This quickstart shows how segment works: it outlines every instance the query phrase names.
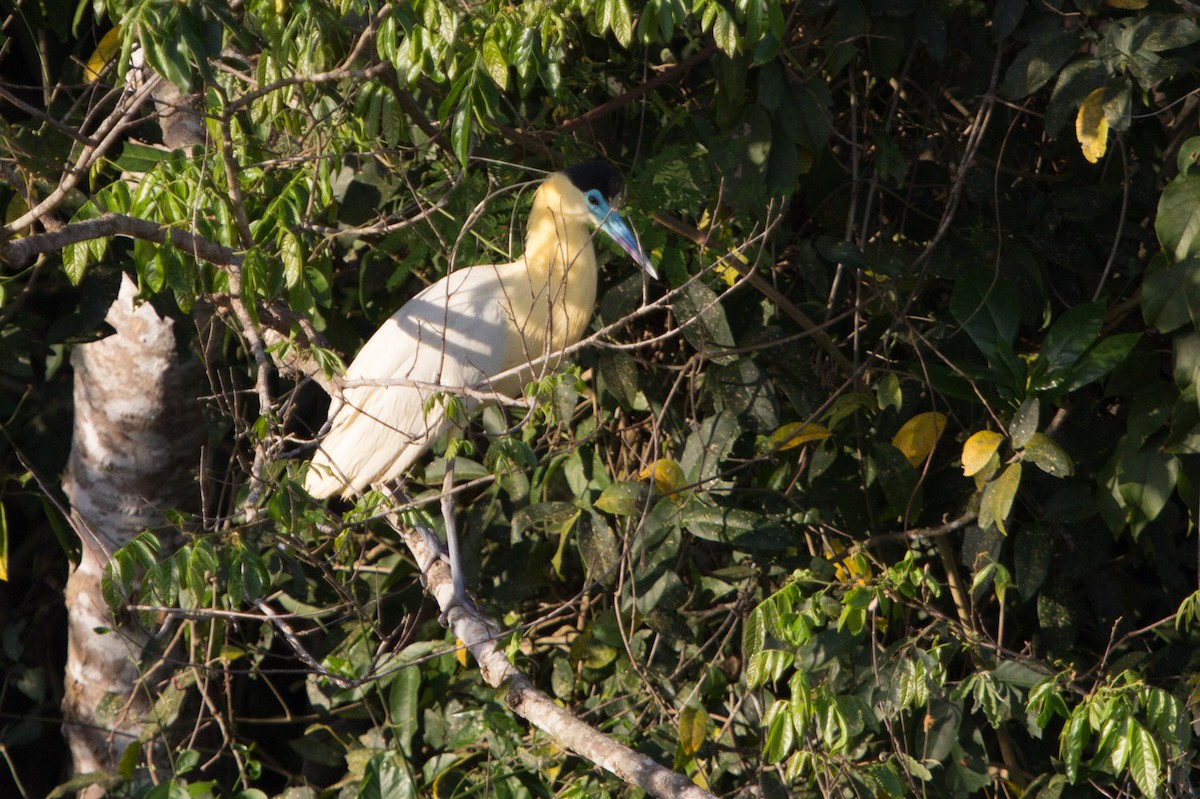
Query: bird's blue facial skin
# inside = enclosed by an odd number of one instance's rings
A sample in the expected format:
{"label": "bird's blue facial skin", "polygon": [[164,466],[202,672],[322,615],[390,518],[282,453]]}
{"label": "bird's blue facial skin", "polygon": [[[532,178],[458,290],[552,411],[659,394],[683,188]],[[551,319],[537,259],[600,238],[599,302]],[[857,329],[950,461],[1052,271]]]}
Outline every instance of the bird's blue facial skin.
{"label": "bird's blue facial skin", "polygon": [[648,274],[653,278],[657,278],[657,274],[647,255],[642,249],[632,231],[620,215],[612,209],[600,192],[594,189],[585,193],[589,211],[595,224],[608,235]]}

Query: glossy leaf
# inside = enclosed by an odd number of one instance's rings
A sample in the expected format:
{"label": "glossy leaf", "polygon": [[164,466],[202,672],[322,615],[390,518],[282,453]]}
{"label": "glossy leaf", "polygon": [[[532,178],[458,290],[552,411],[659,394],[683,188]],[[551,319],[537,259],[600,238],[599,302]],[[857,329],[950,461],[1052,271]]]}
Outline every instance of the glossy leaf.
{"label": "glossy leaf", "polygon": [[1163,759],[1157,743],[1149,730],[1135,722],[1130,725],[1130,734],[1129,771],[1138,787],[1145,796],[1156,796],[1163,781]]}

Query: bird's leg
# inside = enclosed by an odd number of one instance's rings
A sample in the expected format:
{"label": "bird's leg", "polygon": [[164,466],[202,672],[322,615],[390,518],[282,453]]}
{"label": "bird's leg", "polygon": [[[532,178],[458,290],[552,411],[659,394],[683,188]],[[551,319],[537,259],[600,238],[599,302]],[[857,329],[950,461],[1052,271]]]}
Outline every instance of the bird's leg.
{"label": "bird's leg", "polygon": [[452,453],[447,453],[452,456],[446,459],[446,469],[442,487],[441,506],[445,526],[449,560],[455,602],[464,607],[470,607],[470,601],[466,591],[459,548],[453,496],[454,460]]}

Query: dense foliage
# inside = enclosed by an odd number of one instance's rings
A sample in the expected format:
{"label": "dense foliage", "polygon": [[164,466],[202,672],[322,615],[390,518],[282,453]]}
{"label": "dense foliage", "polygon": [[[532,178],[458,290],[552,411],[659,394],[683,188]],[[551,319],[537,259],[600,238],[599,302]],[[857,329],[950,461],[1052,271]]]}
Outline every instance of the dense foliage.
{"label": "dense foliage", "polygon": [[[187,232],[239,255],[223,264],[151,238],[98,237],[0,272],[2,558],[0,740],[13,790],[32,796],[58,781],[38,760],[56,748],[55,586],[73,549],[54,484],[69,441],[69,347],[104,333],[100,320],[123,269],[160,308],[232,331],[193,345],[212,381],[203,509],[178,516],[185,543],[171,552],[149,532],[117,555],[109,599],[139,605],[126,624],[176,624],[179,664],[159,701],[170,757],[148,776],[138,769],[154,741],[129,750],[114,796],[225,796],[608,796],[629,790],[516,721],[446,637],[394,532],[379,519],[381,496],[329,509],[302,493],[303,442],[322,421],[321,391],[286,374],[271,378],[271,407],[256,406],[256,366],[244,322],[284,331],[276,356],[311,348],[330,371],[415,290],[454,268],[518,254],[528,185],[546,169],[603,154],[629,178],[624,210],[664,279],[648,285],[608,249],[592,339],[567,372],[527,387],[528,407],[491,408],[454,449],[471,582],[483,608],[504,624],[510,654],[537,682],[590,722],[723,795],[990,796],[1192,795],[1200,609],[1195,521],[1200,494],[1200,143],[1195,98],[1200,32],[1185,3],[1139,0],[776,2],[549,0],[520,4],[417,2],[63,0],[5,7],[2,92],[0,199],[11,222],[49,195],[68,163],[84,178],[57,204],[61,224],[120,214]],[[85,151],[136,58],[198,98],[209,142],[193,150],[164,150],[150,119],[91,160]],[[412,486],[434,497],[446,467],[441,449]]]}

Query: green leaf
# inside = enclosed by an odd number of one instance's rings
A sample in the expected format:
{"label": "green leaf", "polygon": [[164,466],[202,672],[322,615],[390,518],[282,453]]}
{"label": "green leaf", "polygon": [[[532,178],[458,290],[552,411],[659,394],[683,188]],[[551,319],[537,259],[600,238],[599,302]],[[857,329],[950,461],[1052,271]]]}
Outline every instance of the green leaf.
{"label": "green leaf", "polygon": [[1018,449],[1025,447],[1033,435],[1037,430],[1040,423],[1040,401],[1035,397],[1024,401],[1015,413],[1010,423],[1010,434],[1013,446]]}
{"label": "green leaf", "polygon": [[890,407],[898,411],[902,408],[903,396],[898,376],[893,372],[888,372],[876,386],[875,391],[878,408],[882,411]]}
{"label": "green leaf", "polygon": [[1159,258],[1153,261],[1142,284],[1141,299],[1144,320],[1163,333],[1168,333],[1190,322],[1195,325],[1200,311],[1200,258],[1188,258],[1177,263],[1165,264]]}
{"label": "green leaf", "polygon": [[625,0],[606,0],[610,8],[609,17],[611,29],[618,42],[624,47],[628,47],[632,41],[633,28],[630,10]]}
{"label": "green leaf", "polygon": [[1131,737],[1129,759],[1129,771],[1138,787],[1144,796],[1156,796],[1163,779],[1163,764],[1161,754],[1152,734],[1138,722],[1132,722],[1131,727]]}
{"label": "green leaf", "polygon": [[283,264],[285,285],[289,288],[296,286],[301,280],[304,274],[305,258],[302,245],[298,236],[293,232],[286,230],[280,233],[280,256]]}
{"label": "green leaf", "polygon": [[594,512],[588,512],[580,517],[577,527],[576,543],[584,566],[590,578],[609,585],[613,581],[615,569],[620,559],[620,542],[604,518]]}
{"label": "green leaf", "polygon": [[1011,35],[1016,29],[1026,8],[1027,0],[997,0],[992,9],[992,28],[991,32],[993,41],[1000,41]]}
{"label": "green leaf", "polygon": [[1120,514],[1116,519],[1106,514],[1106,520],[1115,533],[1127,524],[1136,536],[1146,524],[1158,517],[1173,493],[1180,466],[1178,459],[1153,447],[1147,447],[1131,452],[1122,447],[1101,474],[1104,486]]}
{"label": "green leaf", "polygon": [[1017,462],[1009,465],[997,478],[986,485],[981,498],[978,523],[981,528],[985,529],[994,524],[1002,533],[1007,534],[1005,522],[1011,510],[1021,478],[1021,463]]}
{"label": "green leaf", "polygon": [[470,151],[470,143],[472,123],[472,115],[470,103],[464,100],[459,105],[454,114],[451,130],[451,139],[453,150],[461,165],[466,167]]}
{"label": "green leaf", "polygon": [[737,359],[737,355],[721,355],[721,350],[735,347],[734,338],[719,297],[714,291],[701,281],[693,280],[686,285],[674,299],[673,308],[684,336],[698,350],[712,356],[716,363],[730,363]]}
{"label": "green leaf", "polygon": [[727,458],[733,447],[740,431],[737,420],[731,413],[719,412],[702,421],[698,429],[691,433],[685,442],[684,449],[679,459],[679,463],[685,474],[689,484],[701,484],[713,480],[719,474],[721,462]]}
{"label": "green leaf", "polygon": [[1053,324],[1048,332],[1037,357],[1038,364],[1043,367],[1043,372],[1052,375],[1075,365],[1083,355],[1095,342],[1101,330],[1105,308],[1103,303],[1095,302],[1073,307],[1066,312]]}
{"label": "green leaf", "polygon": [[727,13],[718,3],[714,2],[709,6],[717,9],[712,31],[714,41],[727,56],[734,56],[738,51],[739,40],[737,26],[732,16]]}
{"label": "green leaf", "polygon": [[1032,462],[1045,472],[1055,477],[1065,477],[1073,475],[1073,463],[1071,459],[1063,449],[1047,435],[1039,432],[1034,434],[1030,438],[1022,452],[1022,459]]}
{"label": "green leaf", "polygon": [[1079,768],[1083,752],[1090,737],[1090,729],[1088,725],[1086,708],[1081,706],[1076,708],[1068,722],[1064,731],[1060,735],[1060,755],[1067,778],[1072,784],[1076,784],[1079,774]]}
{"label": "green leaf", "polygon": [[760,687],[768,683],[773,683],[778,681],[786,670],[791,667],[794,662],[794,655],[790,652],[778,649],[763,649],[747,659],[746,677],[748,685],[755,687]]}
{"label": "green leaf", "polygon": [[1019,100],[1035,92],[1057,75],[1062,68],[1077,52],[1079,44],[1079,31],[1057,27],[1050,30],[1021,50],[1013,60],[1001,84],[1001,94],[1012,100]]}
{"label": "green leaf", "polygon": [[1200,175],[1181,174],[1167,184],[1160,198],[1155,223],[1155,229],[1161,244],[1175,262],[1182,262],[1190,256],[1200,255]]}
{"label": "green leaf", "polygon": [[82,280],[89,262],[89,249],[87,243],[73,243],[64,248],[62,254],[62,265],[68,279],[73,286],[78,286]]}
{"label": "green leaf", "polygon": [[1089,349],[1061,381],[1061,390],[1068,393],[1108,376],[1125,360],[1141,338],[1141,333],[1128,333],[1105,337]]}
{"label": "green leaf", "polygon": [[1012,377],[1020,373],[1011,350],[1021,319],[1021,304],[1017,295],[1004,279],[985,271],[972,271],[959,277],[952,291],[949,304],[950,311],[992,366],[1002,368]]}
{"label": "green leaf", "polygon": [[356,799],[418,799],[418,793],[411,775],[405,762],[394,753],[380,753],[370,759],[363,773],[363,778],[358,787]]}
{"label": "green leaf", "polygon": [[1055,551],[1053,531],[1045,525],[1036,524],[1023,527],[1018,531],[1014,545],[1013,559],[1016,576],[1016,584],[1022,600],[1030,600],[1040,590],[1048,574]]}
{"label": "green leaf", "polygon": [[791,753],[795,738],[795,733],[790,714],[788,712],[788,702],[784,700],[776,700],[764,718],[763,723],[767,730],[763,748],[763,756],[767,763],[777,763],[782,761]]}
{"label": "green leaf", "polygon": [[777,552],[798,544],[796,534],[787,527],[758,513],[744,509],[715,507],[692,501],[686,508],[682,523],[688,532],[700,539],[729,544],[739,549]]}
{"label": "green leaf", "polygon": [[1184,47],[1200,40],[1200,28],[1190,16],[1174,15],[1169,17],[1149,16],[1143,19],[1143,24],[1149,26],[1149,31],[1141,43],[1141,48],[1155,53]]}
{"label": "green leaf", "polygon": [[502,49],[492,34],[495,29],[494,25],[484,40],[481,55],[483,65],[489,77],[502,92],[508,87],[509,66]]}
{"label": "green leaf", "polygon": [[595,507],[606,513],[619,516],[631,516],[640,514],[645,505],[645,500],[649,487],[635,480],[615,483],[604,490],[594,503]]}
{"label": "green leaf", "polygon": [[[743,626],[743,644],[747,657],[752,657],[762,650],[766,640],[766,627],[765,612],[762,605],[758,605],[748,616]],[[758,687],[751,684],[751,688]]]}
{"label": "green leaf", "polygon": [[419,719],[419,693],[421,681],[421,667],[415,664],[401,669],[392,684],[389,696],[389,717],[393,738],[405,756],[411,758],[413,749],[412,744],[413,738],[418,729]]}
{"label": "green leaf", "polygon": [[1088,95],[1105,84],[1110,77],[1108,68],[1103,63],[1092,59],[1083,58],[1076,60],[1065,66],[1059,74],[1046,109],[1045,130],[1050,136],[1056,136],[1073,116],[1075,111]]}

